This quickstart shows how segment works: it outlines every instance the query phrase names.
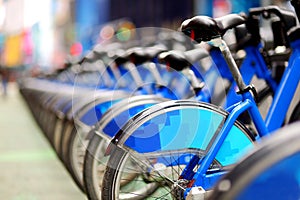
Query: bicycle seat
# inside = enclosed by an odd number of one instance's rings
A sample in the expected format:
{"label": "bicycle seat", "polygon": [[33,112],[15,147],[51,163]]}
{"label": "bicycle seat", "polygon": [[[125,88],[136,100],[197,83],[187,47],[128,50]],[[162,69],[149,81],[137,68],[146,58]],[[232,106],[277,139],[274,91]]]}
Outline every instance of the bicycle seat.
{"label": "bicycle seat", "polygon": [[127,53],[130,60],[132,62],[136,65],[138,65],[148,61],[150,61],[156,57],[157,57],[158,54],[166,50],[166,47],[159,45],[158,46],[148,47],[140,48],[142,47],[133,47],[135,48],[128,49]]}
{"label": "bicycle seat", "polygon": [[114,61],[115,62],[117,66],[121,65],[129,61],[129,57],[127,53],[122,51],[118,52],[117,51],[113,57],[115,58]]}
{"label": "bicycle seat", "polygon": [[195,49],[188,51],[184,52],[176,51],[172,51],[164,52],[159,55],[159,59],[161,63],[162,62],[167,63],[168,66],[178,71],[181,71],[186,68],[191,66],[194,63],[200,60],[205,57],[209,56],[208,52],[203,49]]}
{"label": "bicycle seat", "polygon": [[149,60],[147,53],[145,52],[143,48],[139,47],[135,47],[128,49],[126,52],[130,61],[136,65],[142,64],[143,63],[147,61],[148,60]]}
{"label": "bicycle seat", "polygon": [[149,58],[152,59],[156,57],[161,53],[167,51],[167,47],[165,45],[161,44],[157,45],[145,48],[145,51]]}
{"label": "bicycle seat", "polygon": [[180,29],[184,33],[196,41],[200,43],[202,41],[209,41],[214,38],[223,36],[227,30],[235,27],[246,22],[246,18],[238,14],[230,14],[222,17],[217,18],[213,18],[206,16],[196,16],[190,19],[185,20],[181,25]]}
{"label": "bicycle seat", "polygon": [[188,61],[183,53],[184,52],[181,52],[173,50],[173,51],[164,52],[159,55],[159,58],[160,62],[166,63],[167,66],[172,68],[173,69],[177,71],[181,71],[186,68],[192,65],[191,64],[189,61]]}
{"label": "bicycle seat", "polygon": [[85,62],[92,62],[96,60],[97,58],[97,57],[93,51],[92,51],[88,53],[87,54],[83,59]]}
{"label": "bicycle seat", "polygon": [[112,43],[108,45],[98,44],[93,48],[93,52],[95,52],[95,53],[100,55],[105,54],[108,52],[113,50],[122,48],[122,44],[120,43],[114,42],[116,43]]}

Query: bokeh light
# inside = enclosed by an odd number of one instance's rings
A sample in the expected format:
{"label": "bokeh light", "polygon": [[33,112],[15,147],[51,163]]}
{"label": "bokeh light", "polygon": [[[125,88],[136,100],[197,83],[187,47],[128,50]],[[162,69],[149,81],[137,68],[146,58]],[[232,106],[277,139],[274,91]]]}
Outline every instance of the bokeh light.
{"label": "bokeh light", "polygon": [[107,25],[103,27],[100,32],[100,37],[104,40],[108,40],[112,38],[115,32],[113,27],[111,25]]}

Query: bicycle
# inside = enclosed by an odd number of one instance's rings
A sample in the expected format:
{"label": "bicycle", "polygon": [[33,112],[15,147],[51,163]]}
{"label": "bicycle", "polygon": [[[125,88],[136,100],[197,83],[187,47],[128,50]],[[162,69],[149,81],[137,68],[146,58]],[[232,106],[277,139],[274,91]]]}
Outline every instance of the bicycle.
{"label": "bicycle", "polygon": [[[114,136],[117,131],[124,124],[120,123],[114,124],[113,121],[118,121],[119,116],[118,115],[122,112],[118,112],[119,109],[123,111],[119,106],[114,111],[109,113],[114,113],[114,117],[104,118],[99,123],[94,130],[93,136],[89,144],[86,155],[84,167],[84,179],[86,183],[87,192],[91,199],[99,199],[100,193],[97,191],[99,186],[101,187],[101,179],[97,173],[97,169],[99,166],[102,170],[104,162],[103,159],[103,152],[99,152],[106,148],[105,147],[102,138],[108,139],[107,135],[110,136]],[[268,77],[268,72],[265,65],[261,58],[259,51],[257,38],[260,38],[256,36],[256,40],[252,39],[252,43],[253,47],[248,48],[249,56],[247,56],[245,62],[247,64],[242,66],[243,72],[243,77],[245,76],[250,81],[254,74],[258,75],[261,79],[262,76],[267,81],[271,79],[271,77]],[[181,70],[191,65],[188,63],[194,63],[186,59],[185,56],[180,53],[174,52],[167,52],[162,56],[169,65],[173,68],[177,70]],[[221,62],[217,62],[222,64],[222,61],[217,55],[218,55],[216,51],[214,58],[218,58]],[[224,74],[228,77],[228,74],[226,74],[226,68],[222,70]],[[255,68],[251,67],[254,66],[253,62],[258,64]],[[193,58],[200,55],[192,55]],[[206,83],[210,79],[204,79]],[[234,85],[232,88],[232,92],[234,92]],[[274,83],[274,79],[269,82]],[[212,85],[211,83],[206,85]],[[117,119],[112,119],[115,117]],[[220,66],[217,67],[220,69]]]}
{"label": "bicycle", "polygon": [[[193,18],[184,22],[182,26],[182,30],[194,36],[196,41],[206,41],[221,49],[239,88],[239,92],[243,100],[227,109],[228,114],[220,109],[203,103],[188,101],[179,101],[163,103],[159,106],[154,106],[140,113],[134,118],[134,122],[128,122],[112,141],[106,153],[111,154],[108,166],[105,173],[103,183],[102,198],[108,199],[121,197],[144,198],[156,193],[158,188],[165,191],[164,198],[185,198],[193,187],[202,187],[206,190],[211,188],[218,179],[226,173],[226,169],[235,163],[246,151],[246,147],[250,148],[259,138],[268,135],[270,131],[280,127],[284,119],[288,105],[292,98],[300,77],[296,70],[299,42],[297,36],[298,27],[293,27],[289,33],[289,37],[293,50],[286,70],[275,93],[273,101],[265,122],[261,116],[254,100],[255,90],[251,85],[246,86],[226,44],[221,37],[228,28],[244,22],[241,18],[234,15],[229,15],[223,18],[213,19],[203,16]],[[207,115],[208,121],[204,122],[195,119],[194,124],[204,127],[204,131],[194,128],[186,145],[179,143],[185,140],[184,129],[172,135],[169,131],[162,132],[164,119],[170,124],[172,115],[182,116],[183,121],[185,116],[177,113],[185,111],[190,114],[189,108],[195,112],[194,116]],[[138,177],[145,182],[154,185],[156,189],[148,192],[133,194],[132,188],[127,188],[130,193],[119,194],[122,184],[122,172],[143,175]],[[256,137],[240,126],[236,120],[244,111],[248,111],[258,132]],[[278,9],[274,7],[251,9],[250,15],[259,15],[270,12],[278,14]],[[146,125],[157,124],[160,129],[152,130]],[[128,146],[129,140],[134,140],[136,146]],[[157,145],[153,148],[145,146],[149,142]],[[283,16],[279,13],[282,20],[289,14]],[[173,125],[181,121],[173,120]],[[125,172],[122,167],[126,166],[128,160]],[[196,141],[191,139],[198,137]],[[148,139],[147,135],[153,137]],[[138,133],[142,131],[144,135]],[[231,149],[229,145],[234,145]],[[180,164],[185,167],[180,168]],[[122,188],[125,193],[126,188]],[[168,137],[163,135],[169,134]],[[174,166],[174,170],[170,169]]]}

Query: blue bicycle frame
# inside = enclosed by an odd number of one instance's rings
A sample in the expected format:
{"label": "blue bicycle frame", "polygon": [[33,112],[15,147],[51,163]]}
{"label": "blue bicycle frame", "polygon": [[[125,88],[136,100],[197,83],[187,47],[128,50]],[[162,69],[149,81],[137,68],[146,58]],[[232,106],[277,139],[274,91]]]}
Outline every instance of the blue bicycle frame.
{"label": "blue bicycle frame", "polygon": [[[205,156],[201,158],[197,155],[193,156],[191,160],[189,160],[180,177],[190,181],[188,187],[185,191],[185,195],[189,193],[190,188],[200,186],[206,189],[211,188],[215,183],[225,172],[218,170],[213,171],[209,170],[217,156],[223,144],[234,124],[240,115],[246,111],[248,111],[258,132],[256,140],[269,134],[270,132],[271,126],[267,125],[261,116],[255,101],[252,95],[255,93],[253,88],[249,86],[246,87],[245,83],[242,79],[239,69],[236,67],[228,48],[223,41],[222,46],[219,46],[228,62],[234,64],[230,69],[236,81],[237,85],[240,90],[241,95],[238,95],[242,100],[230,106],[225,110],[230,113],[225,118],[220,129],[216,129],[216,134],[210,143],[209,149],[205,150]],[[292,42],[291,46],[293,50],[292,55],[289,60],[289,63],[278,87],[276,82],[269,78],[270,87],[275,91],[275,95],[273,103],[278,103],[279,108],[282,104],[289,104],[295,90],[298,84],[300,76],[299,72],[295,74],[295,68],[299,61],[298,60],[299,43],[297,40]],[[124,129],[124,132],[128,131],[126,136],[123,139],[120,135],[113,140],[113,144],[120,144],[122,149],[122,144],[126,144],[127,139],[129,140],[131,135],[138,134],[140,130],[127,124],[127,129]],[[153,150],[169,150],[167,145],[165,149],[161,146],[153,148],[144,145],[143,146],[137,142],[136,143],[141,149],[135,147],[127,146],[141,153],[153,152]],[[178,139],[170,138],[171,135],[173,138],[175,133],[171,131],[171,134],[161,136],[165,138],[159,138],[160,136],[155,136],[159,139],[157,140],[164,139],[165,144],[172,139],[177,145]],[[139,124],[135,127],[141,127],[143,122],[147,127],[152,121],[143,121],[140,114],[135,122]],[[258,70],[257,73],[263,76],[271,77],[270,72],[262,67],[262,71]],[[163,124],[159,118],[158,118],[153,121],[155,126],[155,120],[158,120],[158,127],[162,127]],[[221,38],[214,38],[215,44],[220,45]],[[184,135],[179,135],[179,141],[181,138],[181,148],[184,144],[182,142]],[[251,66],[252,66],[251,59],[243,61]],[[275,122],[276,127],[280,127],[282,123]],[[201,166],[194,173],[195,166],[196,165]],[[254,51],[256,56],[261,56],[258,51]],[[275,113],[273,110],[273,115],[281,115],[284,113]],[[248,48],[249,53],[254,49]],[[254,74],[254,71],[250,71],[250,74]],[[279,109],[286,112],[287,109]],[[145,115],[149,114],[146,110]],[[165,123],[170,124],[168,120]],[[297,85],[292,87],[291,84]],[[146,131],[142,132],[147,135]],[[290,97],[285,96],[290,94]],[[148,151],[144,148],[149,148]],[[198,148],[202,149],[199,145]],[[250,80],[249,78],[246,82]]]}
{"label": "blue bicycle frame", "polygon": [[[206,189],[212,187],[216,180],[217,180],[222,176],[224,172],[217,173],[213,175],[207,175],[206,173],[209,167],[215,158],[231,128],[234,122],[243,111],[248,111],[257,129],[258,133],[257,140],[261,137],[263,137],[269,134],[273,131],[281,127],[283,123],[287,110],[296,90],[298,83],[300,79],[300,73],[299,69],[297,69],[300,63],[300,40],[297,40],[293,42],[292,41],[291,46],[293,50],[287,67],[280,83],[275,93],[274,99],[265,122],[262,118],[254,100],[251,93],[247,92],[241,95],[242,101],[228,108],[227,111],[230,113],[222,128],[210,149],[205,157],[201,160],[199,160],[200,166],[196,173],[193,176],[193,186],[200,186],[200,185]],[[190,174],[186,175],[184,174],[188,172],[184,169],[182,176],[185,177],[190,176]],[[188,165],[187,168],[191,168]]]}

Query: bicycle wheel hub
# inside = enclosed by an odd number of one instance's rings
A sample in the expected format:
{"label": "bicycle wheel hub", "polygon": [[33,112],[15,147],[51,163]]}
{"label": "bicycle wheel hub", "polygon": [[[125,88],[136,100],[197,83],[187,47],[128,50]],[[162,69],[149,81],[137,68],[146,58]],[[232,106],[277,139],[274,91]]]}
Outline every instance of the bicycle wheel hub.
{"label": "bicycle wheel hub", "polygon": [[176,181],[172,186],[172,194],[175,198],[176,199],[184,200],[184,195],[185,187],[186,189],[189,182],[189,180],[184,179],[180,179]]}

